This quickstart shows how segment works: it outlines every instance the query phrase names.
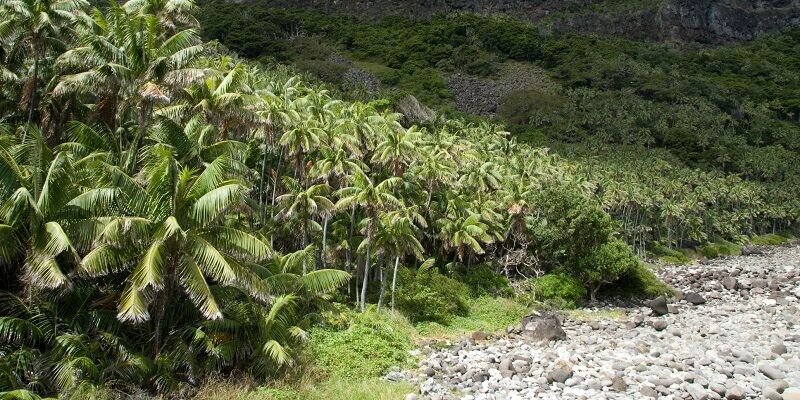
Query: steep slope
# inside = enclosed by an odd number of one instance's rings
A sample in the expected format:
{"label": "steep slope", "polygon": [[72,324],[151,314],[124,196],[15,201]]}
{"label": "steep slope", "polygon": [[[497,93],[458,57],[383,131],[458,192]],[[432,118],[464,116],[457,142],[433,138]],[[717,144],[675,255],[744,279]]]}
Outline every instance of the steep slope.
{"label": "steep slope", "polygon": [[538,24],[544,33],[613,34],[630,38],[663,41],[694,41],[704,43],[715,43],[752,39],[758,34],[792,26],[800,26],[800,0],[600,0],[586,1],[564,0],[537,0],[531,1],[509,0],[443,0],[431,1],[409,0],[393,1],[373,0],[266,0],[262,4],[277,7],[298,7],[331,12],[344,12],[370,18],[378,18],[388,16],[403,16],[417,18],[429,18],[438,13],[448,13],[461,12],[512,15]]}

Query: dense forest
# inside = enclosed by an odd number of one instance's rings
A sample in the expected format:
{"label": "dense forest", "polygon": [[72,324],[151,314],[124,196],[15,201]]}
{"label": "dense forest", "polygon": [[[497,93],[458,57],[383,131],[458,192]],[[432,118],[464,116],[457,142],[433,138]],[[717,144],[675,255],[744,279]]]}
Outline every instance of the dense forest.
{"label": "dense forest", "polygon": [[[669,291],[637,256],[687,257],[679,248],[698,247],[707,257],[723,253],[757,235],[789,233],[800,218],[797,163],[798,103],[797,56],[792,31],[730,48],[681,54],[650,44],[591,38],[519,40],[533,35],[530,26],[499,20],[483,31],[484,17],[443,18],[420,26],[399,19],[368,29],[349,19],[331,19],[314,13],[265,11],[250,21],[275,25],[271,30],[239,20],[236,3],[208,3],[199,12],[189,0],[137,0],[93,6],[81,0],[1,0],[0,5],[0,275],[0,399],[123,397],[132,394],[188,397],[213,376],[244,374],[261,383],[289,376],[315,360],[326,369],[356,355],[334,353],[335,345],[380,335],[382,355],[402,364],[406,336],[374,327],[387,310],[412,322],[445,325],[476,312],[490,298],[567,307],[603,296],[651,296]],[[531,118],[515,121],[454,114],[411,125],[392,109],[396,93],[361,99],[342,87],[276,61],[301,61],[302,39],[282,38],[296,26],[337,38],[336,46],[387,63],[384,80],[447,109],[448,90],[440,86],[440,71],[464,67],[471,74],[489,75],[502,59],[534,61],[555,71],[559,86],[545,105],[528,108]],[[755,55],[763,78],[752,82],[742,65],[720,76],[713,68],[726,69],[744,53]],[[587,68],[586,59],[607,59],[607,69]],[[475,66],[453,58],[455,54],[475,54]],[[415,33],[401,45],[391,36]],[[782,236],[770,235],[757,240],[782,241]],[[355,342],[359,351],[375,342]],[[391,363],[368,372],[381,374]],[[205,42],[201,34],[223,42]]]}

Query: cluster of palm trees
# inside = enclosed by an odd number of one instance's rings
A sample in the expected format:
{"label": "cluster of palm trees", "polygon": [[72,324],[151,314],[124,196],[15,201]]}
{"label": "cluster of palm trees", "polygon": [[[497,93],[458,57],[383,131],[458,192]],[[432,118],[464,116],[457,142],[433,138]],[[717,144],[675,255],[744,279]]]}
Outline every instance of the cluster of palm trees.
{"label": "cluster of palm trees", "polygon": [[697,170],[670,163],[642,152],[613,153],[599,159],[586,158],[581,164],[580,174],[596,184],[596,195],[606,211],[619,221],[621,230],[630,245],[643,254],[650,243],[658,243],[671,248],[690,247],[716,240],[746,240],[747,236],[796,230],[800,214],[800,182],[792,182],[791,178],[780,182],[760,182],[718,172]]}
{"label": "cluster of palm trees", "polygon": [[[133,387],[162,392],[188,390],[208,373],[244,370],[263,377],[292,365],[297,347],[306,337],[305,329],[336,290],[357,308],[394,306],[399,268],[434,265],[442,270],[467,269],[483,262],[508,275],[533,277],[608,239],[608,222],[600,216],[598,199],[622,218],[627,235],[640,229],[607,186],[601,192],[583,169],[539,149],[515,142],[499,125],[440,120],[425,127],[403,127],[399,116],[374,104],[337,101],[324,88],[306,83],[284,68],[261,68],[199,39],[190,0],[134,0],[92,9],[84,0],[0,0],[0,67],[0,275],[0,394],[10,398],[64,393],[81,399],[99,390],[129,390]],[[672,233],[677,225],[670,219],[662,225]],[[662,240],[662,236],[650,235],[641,240]],[[722,213],[735,205],[719,204]],[[592,229],[601,242],[592,242]]]}

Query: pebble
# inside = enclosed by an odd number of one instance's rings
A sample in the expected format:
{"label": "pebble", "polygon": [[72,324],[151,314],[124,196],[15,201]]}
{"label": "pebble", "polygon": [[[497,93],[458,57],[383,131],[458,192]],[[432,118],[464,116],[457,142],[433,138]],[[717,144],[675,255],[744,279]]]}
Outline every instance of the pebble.
{"label": "pebble", "polygon": [[[681,293],[655,302],[609,302],[583,310],[580,318],[567,315],[562,325],[567,338],[559,341],[539,342],[524,339],[521,325],[512,326],[484,340],[464,340],[441,347],[432,343],[419,348],[420,370],[387,374],[387,379],[403,376],[418,385],[420,394],[407,395],[406,400],[441,400],[606,399],[751,399],[800,400],[800,283],[800,246],[764,249],[763,254],[712,260],[704,264],[663,267],[655,273]],[[627,314],[619,319],[607,317],[601,309],[613,306]],[[482,339],[485,333],[481,331],[474,336]]]}

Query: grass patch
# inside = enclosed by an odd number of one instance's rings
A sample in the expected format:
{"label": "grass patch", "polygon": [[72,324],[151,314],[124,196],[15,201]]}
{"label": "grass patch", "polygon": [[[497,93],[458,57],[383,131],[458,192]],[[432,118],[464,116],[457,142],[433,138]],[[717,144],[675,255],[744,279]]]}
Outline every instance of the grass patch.
{"label": "grass patch", "polygon": [[776,234],[767,234],[755,236],[750,239],[750,244],[761,245],[779,245],[788,242],[789,238]]}
{"label": "grass patch", "polygon": [[389,400],[402,399],[407,393],[416,392],[416,387],[408,382],[393,382],[375,378],[357,380],[334,379],[310,383],[305,383],[297,387],[289,386],[263,387],[249,388],[245,385],[232,380],[224,381],[213,381],[205,384],[194,398],[201,400]]}
{"label": "grass patch", "polygon": [[441,338],[453,338],[465,335],[478,330],[489,332],[494,332],[505,329],[508,325],[515,325],[519,323],[521,318],[528,312],[529,308],[511,299],[490,297],[482,297],[469,300],[469,314],[465,316],[454,316],[447,326],[434,322],[427,322],[416,324],[416,330],[421,337]]}
{"label": "grass patch", "polygon": [[625,319],[627,315],[624,310],[617,308],[613,308],[607,309],[603,308],[598,310],[580,309],[570,310],[566,311],[567,315],[572,319],[588,321],[590,320],[607,319],[620,320]]}

